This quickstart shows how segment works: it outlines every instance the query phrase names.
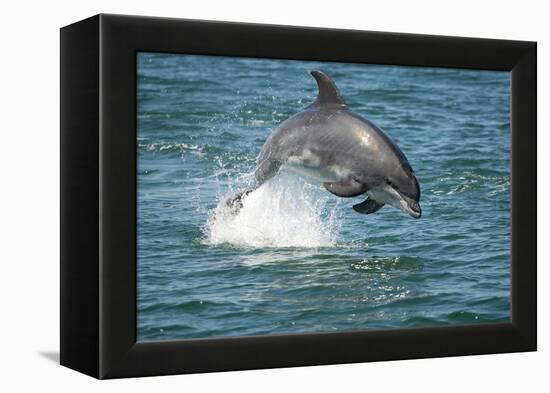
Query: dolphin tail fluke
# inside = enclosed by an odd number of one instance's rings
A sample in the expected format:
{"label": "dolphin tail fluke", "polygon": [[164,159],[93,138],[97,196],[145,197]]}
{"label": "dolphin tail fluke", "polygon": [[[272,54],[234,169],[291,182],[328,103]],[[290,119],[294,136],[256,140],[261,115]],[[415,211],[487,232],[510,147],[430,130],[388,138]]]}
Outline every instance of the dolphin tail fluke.
{"label": "dolphin tail fluke", "polygon": [[370,214],[375,212],[382,208],[385,205],[382,203],[380,203],[373,199],[367,198],[366,200],[359,204],[354,205],[353,208],[356,212],[363,214]]}
{"label": "dolphin tail fluke", "polygon": [[253,191],[255,190],[252,190],[254,189],[242,191],[238,193],[231,198],[226,199],[226,204],[231,210],[233,214],[237,214],[243,207],[243,201],[246,197],[248,195]]}

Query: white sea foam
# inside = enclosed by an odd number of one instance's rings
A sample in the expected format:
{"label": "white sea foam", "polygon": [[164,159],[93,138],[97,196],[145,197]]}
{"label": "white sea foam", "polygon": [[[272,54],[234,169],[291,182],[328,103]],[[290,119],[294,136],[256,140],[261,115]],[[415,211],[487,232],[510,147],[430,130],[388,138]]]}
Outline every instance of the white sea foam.
{"label": "white sea foam", "polygon": [[242,207],[237,214],[226,204],[226,200],[234,194],[225,195],[219,198],[218,205],[211,213],[205,227],[206,241],[213,245],[228,244],[240,247],[262,248],[271,247],[303,247],[310,248],[335,246],[340,230],[337,208],[334,203],[329,203],[330,197],[322,192],[318,186],[307,183],[304,179],[291,174],[281,173],[244,198]]}

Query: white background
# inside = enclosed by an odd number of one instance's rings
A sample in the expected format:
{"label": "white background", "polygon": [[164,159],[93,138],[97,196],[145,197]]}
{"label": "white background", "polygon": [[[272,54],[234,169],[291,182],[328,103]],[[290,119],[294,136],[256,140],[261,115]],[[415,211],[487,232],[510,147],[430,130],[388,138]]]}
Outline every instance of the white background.
{"label": "white background", "polygon": [[[548,324],[548,313],[543,313],[549,291],[542,286],[549,276],[543,264],[550,254],[544,243],[548,236],[549,210],[546,197],[550,191],[545,171],[550,170],[549,137],[544,128],[550,110],[543,100],[543,94],[548,93],[548,80],[543,73],[548,60],[545,44],[549,43],[548,14],[542,1],[397,1],[284,1],[280,0],[174,1],[153,0],[68,2],[22,1],[2,3],[0,27],[0,116],[0,209],[0,259],[2,268],[0,278],[0,392],[47,390],[79,392],[96,391],[212,391],[269,392],[310,391],[434,392],[495,391],[542,391],[549,388],[549,359],[548,338],[544,329]],[[539,353],[529,353],[347,365],[162,377],[109,381],[97,381],[55,364],[59,342],[59,72],[59,27],[101,12],[357,29],[527,40],[538,40],[539,176],[538,202],[539,220]]]}

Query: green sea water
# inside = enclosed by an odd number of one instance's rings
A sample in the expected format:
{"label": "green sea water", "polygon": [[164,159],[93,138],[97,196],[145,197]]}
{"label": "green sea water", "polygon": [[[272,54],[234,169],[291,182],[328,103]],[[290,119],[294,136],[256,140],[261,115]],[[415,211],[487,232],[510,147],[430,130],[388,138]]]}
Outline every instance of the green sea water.
{"label": "green sea water", "polygon": [[[138,255],[137,262],[137,340],[155,340],[412,327],[504,322],[510,320],[510,75],[506,72],[181,55],[141,53],[137,56]],[[318,182],[284,171],[250,195],[238,216],[226,213],[224,200],[252,184],[256,157],[270,132],[280,123],[314,101],[318,89],[308,70],[321,68],[336,81],[350,109],[374,122],[397,143],[415,170],[421,189],[422,218],[416,221],[395,208],[387,207],[372,215],[358,215],[350,207],[365,198],[342,199],[326,192]]]}

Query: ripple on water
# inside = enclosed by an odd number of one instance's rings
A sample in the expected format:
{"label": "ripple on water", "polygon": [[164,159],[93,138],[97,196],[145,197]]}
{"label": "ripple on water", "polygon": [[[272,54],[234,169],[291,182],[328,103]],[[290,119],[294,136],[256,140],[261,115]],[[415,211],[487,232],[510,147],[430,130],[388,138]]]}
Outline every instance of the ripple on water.
{"label": "ripple on water", "polygon": [[423,265],[421,259],[417,257],[398,256],[396,257],[368,257],[359,262],[350,264],[351,269],[362,271],[368,273],[394,270],[418,272],[422,271]]}

